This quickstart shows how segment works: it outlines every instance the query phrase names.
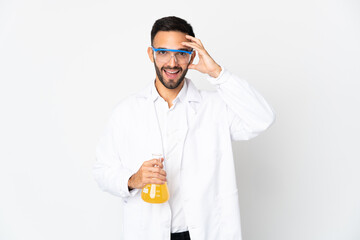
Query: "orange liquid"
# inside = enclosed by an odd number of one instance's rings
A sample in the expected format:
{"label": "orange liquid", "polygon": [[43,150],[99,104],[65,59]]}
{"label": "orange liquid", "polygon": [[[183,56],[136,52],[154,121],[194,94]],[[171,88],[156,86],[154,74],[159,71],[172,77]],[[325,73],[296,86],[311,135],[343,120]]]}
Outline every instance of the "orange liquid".
{"label": "orange liquid", "polygon": [[169,200],[169,193],[167,185],[167,183],[166,183],[161,185],[157,184],[147,184],[142,190],[141,196],[144,201],[150,203],[163,203]]}

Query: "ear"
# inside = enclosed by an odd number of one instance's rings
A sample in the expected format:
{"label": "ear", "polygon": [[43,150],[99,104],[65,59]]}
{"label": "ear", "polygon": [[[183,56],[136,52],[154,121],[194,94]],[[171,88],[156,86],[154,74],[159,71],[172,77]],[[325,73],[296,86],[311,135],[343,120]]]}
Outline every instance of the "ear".
{"label": "ear", "polygon": [[196,56],[196,51],[193,51],[192,56],[191,54],[191,59],[189,63],[189,65],[192,64]]}
{"label": "ear", "polygon": [[148,47],[147,51],[149,58],[151,61],[151,62],[155,62],[154,61],[153,49],[150,47]]}

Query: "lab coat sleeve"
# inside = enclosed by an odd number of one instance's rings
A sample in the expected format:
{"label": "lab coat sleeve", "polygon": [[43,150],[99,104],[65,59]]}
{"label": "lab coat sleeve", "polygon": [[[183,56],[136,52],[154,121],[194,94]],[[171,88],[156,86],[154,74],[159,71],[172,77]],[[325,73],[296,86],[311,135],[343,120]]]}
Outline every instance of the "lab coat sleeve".
{"label": "lab coat sleeve", "polygon": [[101,189],[114,195],[121,197],[125,199],[135,195],[139,191],[140,190],[136,189],[129,191],[128,186],[128,180],[134,172],[124,166],[118,152],[118,147],[121,146],[118,134],[120,133],[119,125],[119,121],[116,121],[114,114],[113,114],[108,122],[106,127],[101,136],[98,144],[96,150],[96,161],[93,167],[93,174],[96,181]]}
{"label": "lab coat sleeve", "polygon": [[244,80],[234,75],[223,67],[220,75],[216,78],[208,77],[209,82],[215,86],[220,96],[226,104],[227,112],[227,116],[229,124],[231,136],[231,139],[235,141],[242,140],[247,140],[256,136],[273,124],[275,120],[275,115],[273,110],[261,95],[251,86]]}

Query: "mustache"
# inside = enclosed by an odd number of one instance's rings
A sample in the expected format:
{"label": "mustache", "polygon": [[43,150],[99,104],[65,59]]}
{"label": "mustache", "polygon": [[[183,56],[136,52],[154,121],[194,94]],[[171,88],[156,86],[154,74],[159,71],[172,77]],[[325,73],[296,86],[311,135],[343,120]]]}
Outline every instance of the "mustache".
{"label": "mustache", "polygon": [[165,70],[165,69],[170,70],[182,70],[182,68],[180,67],[173,67],[175,68],[167,67],[163,67],[160,69]]}

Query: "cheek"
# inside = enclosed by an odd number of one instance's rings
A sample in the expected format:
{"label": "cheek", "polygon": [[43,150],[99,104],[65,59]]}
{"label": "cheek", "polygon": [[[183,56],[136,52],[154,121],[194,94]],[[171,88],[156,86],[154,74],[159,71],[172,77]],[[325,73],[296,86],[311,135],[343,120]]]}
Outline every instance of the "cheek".
{"label": "cheek", "polygon": [[159,65],[155,63],[156,64],[154,64],[157,71],[161,74],[162,70],[161,71],[162,65]]}
{"label": "cheek", "polygon": [[159,65],[155,63],[155,65],[159,70],[160,71],[162,70],[160,69],[164,66],[163,65]]}
{"label": "cheek", "polygon": [[181,65],[182,70],[185,71],[188,69],[189,64],[184,64],[186,65]]}

